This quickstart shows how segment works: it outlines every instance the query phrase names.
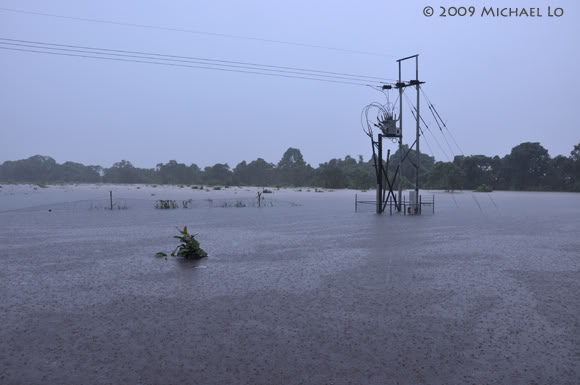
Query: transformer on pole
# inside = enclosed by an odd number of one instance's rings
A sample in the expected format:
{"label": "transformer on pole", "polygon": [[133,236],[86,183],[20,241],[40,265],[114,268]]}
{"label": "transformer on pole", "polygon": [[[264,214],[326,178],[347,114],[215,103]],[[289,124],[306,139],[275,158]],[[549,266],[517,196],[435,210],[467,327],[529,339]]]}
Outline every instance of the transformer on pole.
{"label": "transformer on pole", "polygon": [[[363,112],[367,114],[367,127],[365,131],[371,139],[377,181],[376,202],[376,214],[382,214],[388,202],[392,206],[399,212],[403,211],[402,182],[401,178],[397,179],[403,163],[415,145],[416,155],[415,162],[411,161],[415,168],[415,187],[408,206],[409,214],[421,214],[421,208],[419,191],[420,187],[419,175],[420,171],[420,110],[419,106],[420,98],[420,85],[425,83],[419,80],[419,54],[397,60],[399,75],[399,81],[395,84],[383,84],[380,89],[384,90],[399,89],[399,117],[394,116],[394,107],[389,102],[385,105],[374,103],[367,106]],[[416,119],[416,138],[414,142],[403,155],[403,95],[405,87],[415,87],[417,94]],[[387,165],[386,170],[383,164],[383,137],[398,141],[399,147],[399,162],[391,178],[388,174],[388,166],[390,155],[389,151],[386,159]],[[402,62],[415,58],[415,79],[406,82],[402,80]],[[368,120],[368,111],[370,107],[378,108],[380,112],[377,118],[377,123],[372,124],[380,130],[375,141],[371,125]],[[398,190],[398,197],[395,196],[394,188],[397,184]],[[386,186],[389,192],[385,195]],[[384,180],[388,186],[383,185]]]}

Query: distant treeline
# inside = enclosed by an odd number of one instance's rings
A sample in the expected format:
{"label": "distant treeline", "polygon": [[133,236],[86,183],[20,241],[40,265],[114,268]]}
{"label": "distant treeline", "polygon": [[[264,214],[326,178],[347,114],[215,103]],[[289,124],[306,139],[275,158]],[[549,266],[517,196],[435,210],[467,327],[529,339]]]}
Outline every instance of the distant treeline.
{"label": "distant treeline", "polygon": [[[347,156],[343,159],[333,159],[314,168],[305,162],[299,149],[289,148],[276,165],[259,158],[250,162],[242,161],[233,169],[227,164],[219,163],[202,169],[195,164],[188,165],[172,160],[165,164],[161,163],[152,169],[134,167],[128,160],[123,160],[107,168],[71,162],[59,164],[51,157],[38,155],[22,160],[4,162],[0,167],[0,181],[7,183],[133,183],[156,184],[199,185],[307,186],[330,188],[345,188],[364,189],[373,188],[376,184],[373,158],[366,161],[359,155],[357,159]],[[423,188],[446,189],[475,189],[484,184],[494,189],[511,190],[580,191],[580,144],[575,145],[569,157],[562,156],[550,157],[547,150],[538,143],[527,142],[514,147],[509,155],[489,157],[484,155],[456,156],[452,162],[435,162],[434,158],[422,153],[420,157],[420,175]],[[413,186],[415,172],[416,152],[411,150],[406,160],[402,163],[399,173],[406,188]],[[400,154],[397,150],[388,161],[388,171],[392,176],[399,164]],[[403,153],[407,153],[408,147],[403,146]]]}

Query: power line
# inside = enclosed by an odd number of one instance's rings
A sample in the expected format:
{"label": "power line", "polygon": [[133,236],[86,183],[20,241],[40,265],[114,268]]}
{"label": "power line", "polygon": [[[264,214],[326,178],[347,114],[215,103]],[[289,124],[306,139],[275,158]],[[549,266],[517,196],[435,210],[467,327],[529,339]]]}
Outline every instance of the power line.
{"label": "power line", "polygon": [[455,154],[447,139],[437,118],[431,104],[429,102],[428,107],[432,114],[435,120],[436,124],[437,124],[444,139],[452,155],[455,157]]}
{"label": "power line", "polygon": [[[434,153],[431,147],[423,130],[419,127],[419,129],[423,138],[429,149],[431,154],[435,159],[434,154]],[[416,115],[414,111],[410,107],[410,111],[414,119],[416,120]]]}
{"label": "power line", "polygon": [[207,63],[199,61],[194,61],[160,58],[152,58],[147,56],[106,53],[95,51],[70,49],[47,47],[35,45],[0,42],[0,44],[22,47],[41,49],[46,50],[54,50],[64,52],[70,52],[83,53],[97,55],[105,55],[119,57],[126,57],[140,59],[145,59],[187,63],[209,65],[221,67],[231,68],[254,69],[262,71],[267,71],[277,73],[285,73],[314,76],[335,79],[342,79],[352,81],[356,81],[360,79],[326,75],[312,75],[308,73],[292,71],[279,70],[265,69],[254,67],[213,63]]}
{"label": "power line", "polygon": [[350,49],[321,45],[311,44],[264,38],[238,35],[196,30],[141,24],[98,19],[85,18],[47,13],[29,11],[0,7],[0,10],[10,12],[56,18],[95,23],[115,25],[160,30],[186,33],[202,35],[225,38],[241,39],[269,43],[311,48],[355,54],[388,57],[395,57],[394,55]]}
{"label": "power line", "polygon": [[458,144],[453,135],[449,129],[446,124],[440,116],[438,112],[435,108],[435,107],[430,101],[423,89],[421,87],[421,92],[422,92],[425,99],[429,105],[433,110],[441,122],[444,127],[445,127],[456,146],[462,155],[464,155],[464,153]]}
{"label": "power line", "polygon": [[[405,93],[403,93],[407,101],[409,108],[410,111],[414,119],[416,120],[417,118],[416,112],[416,108],[412,103],[409,98]],[[425,135],[423,131],[419,125],[419,128],[420,132],[424,139],[434,159],[434,153],[428,141],[427,140]],[[422,120],[422,118],[420,115],[420,119]]]}
{"label": "power line", "polygon": [[75,57],[126,62],[152,64],[176,67],[181,67],[203,69],[230,72],[243,73],[288,78],[309,80],[332,83],[345,84],[361,86],[368,86],[368,84],[318,78],[303,76],[285,75],[277,73],[268,73],[256,71],[251,71],[222,68],[203,66],[199,66],[171,63],[159,62],[108,57],[64,53],[43,51],[35,50],[4,47],[0,47],[0,49],[14,51],[26,52],[62,56]]}
{"label": "power line", "polygon": [[[448,142],[439,122],[444,126],[462,155],[465,156],[463,152],[456,142],[446,124],[441,117],[421,87],[421,91],[437,123],[443,136],[449,147],[455,158],[455,156],[452,149]],[[482,208],[480,204],[473,191],[471,191],[471,195],[478,207],[481,213],[483,212]],[[490,198],[495,205],[492,198]]]}
{"label": "power line", "polygon": [[[424,120],[422,116],[420,116],[420,119],[423,124],[429,133],[431,134],[437,145],[445,157],[448,161],[451,161],[448,155],[439,142],[427,123]],[[412,106],[416,114],[416,108],[413,103],[405,93],[403,93],[406,98],[409,105]],[[426,137],[421,129],[421,133]],[[414,113],[413,115],[416,120],[416,116]]]}
{"label": "power line", "polygon": [[[92,54],[135,57],[130,55],[149,56],[147,59],[182,62],[191,62],[199,64],[210,64],[218,66],[235,67],[257,67],[256,69],[275,72],[304,73],[308,75],[315,76],[335,78],[341,78],[346,80],[379,81],[386,83],[394,79],[389,79],[373,76],[350,74],[349,73],[314,70],[296,67],[281,66],[261,64],[256,63],[214,59],[186,56],[172,55],[146,52],[103,48],[51,43],[18,39],[0,38],[0,44],[17,45],[36,48],[89,53],[77,50],[90,50]],[[24,45],[26,44],[33,44],[36,46]],[[35,47],[39,45],[43,47]]]}

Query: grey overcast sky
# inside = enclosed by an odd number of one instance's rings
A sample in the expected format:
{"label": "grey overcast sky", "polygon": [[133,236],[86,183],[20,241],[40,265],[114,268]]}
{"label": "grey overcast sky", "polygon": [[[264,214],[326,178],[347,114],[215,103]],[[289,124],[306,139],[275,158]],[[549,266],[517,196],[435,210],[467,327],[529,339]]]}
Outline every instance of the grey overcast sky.
{"label": "grey overcast sky", "polygon": [[[135,0],[54,0],[48,1],[0,0],[0,7],[68,16],[247,36],[382,53],[384,57],[256,41],[39,16],[0,10],[0,37],[6,38],[261,63],[396,78],[397,70],[395,58],[419,53],[424,89],[466,154],[506,155],[514,145],[527,141],[541,142],[552,155],[567,154],[580,139],[579,96],[580,84],[580,2],[571,0],[487,1],[400,0],[354,1],[321,0],[169,1]],[[370,145],[360,126],[360,112],[367,103],[385,100],[380,93],[365,87],[195,69],[56,56],[0,50],[0,162],[40,154],[53,156],[58,162],[70,161],[108,166],[124,158],[141,167],[151,167],[171,159],[205,166],[224,161],[231,166],[260,157],[276,163],[288,147],[298,147],[313,166],[335,157],[370,155]],[[423,16],[424,6],[461,5],[508,7],[540,7],[542,18],[500,18]],[[560,18],[547,17],[548,6],[564,8],[565,14]],[[446,160],[428,133],[427,136],[438,160]],[[414,126],[405,125],[406,143],[413,134]],[[424,108],[426,121],[436,126],[428,110]],[[404,73],[404,79],[412,76],[411,66]]]}

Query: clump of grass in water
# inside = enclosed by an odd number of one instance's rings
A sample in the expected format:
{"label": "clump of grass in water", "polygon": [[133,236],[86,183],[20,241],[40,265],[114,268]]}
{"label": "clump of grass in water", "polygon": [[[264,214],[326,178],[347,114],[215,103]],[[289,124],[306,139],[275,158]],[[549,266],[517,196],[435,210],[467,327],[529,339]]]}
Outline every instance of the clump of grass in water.
{"label": "clump of grass in water", "polygon": [[126,203],[114,203],[113,207],[112,208],[111,207],[108,203],[105,205],[90,202],[89,210],[122,210],[128,210],[129,208]]}
{"label": "clump of grass in water", "polygon": [[157,200],[155,204],[155,208],[158,209],[174,209],[178,208],[178,205],[176,201],[174,200]]}
{"label": "clump of grass in water", "polygon": [[[198,260],[209,256],[208,255],[207,252],[203,250],[200,246],[199,242],[195,238],[196,234],[189,234],[186,226],[184,226],[183,230],[177,229],[181,235],[174,236],[174,238],[179,239],[181,243],[178,245],[170,255],[174,257],[181,257],[185,259],[194,260]],[[167,259],[167,254],[163,252],[157,252],[155,257],[163,257]]]}
{"label": "clump of grass in water", "polygon": [[246,207],[246,205],[243,201],[239,200],[238,200],[234,203],[225,202],[220,206],[223,208],[227,208],[232,207],[241,208]]}
{"label": "clump of grass in water", "polygon": [[268,189],[263,189],[262,193],[269,193],[269,194],[273,193],[273,191]]}
{"label": "clump of grass in water", "polygon": [[239,200],[238,200],[232,205],[237,208],[241,208],[246,207],[246,205],[243,201]]}
{"label": "clump of grass in water", "polygon": [[479,185],[476,189],[475,192],[493,192],[493,191],[492,187],[486,184],[481,184],[483,185]]}

